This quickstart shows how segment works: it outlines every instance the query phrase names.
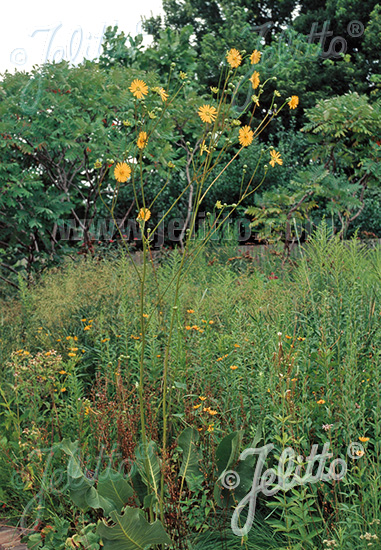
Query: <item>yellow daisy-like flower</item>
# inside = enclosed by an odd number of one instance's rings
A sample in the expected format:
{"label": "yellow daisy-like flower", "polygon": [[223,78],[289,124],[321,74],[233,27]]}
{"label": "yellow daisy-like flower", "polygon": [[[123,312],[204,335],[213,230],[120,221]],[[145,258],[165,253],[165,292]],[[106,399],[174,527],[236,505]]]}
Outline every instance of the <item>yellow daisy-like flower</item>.
{"label": "yellow daisy-like flower", "polygon": [[207,398],[204,396],[199,396],[199,398],[201,401],[205,401]]}
{"label": "yellow daisy-like flower", "polygon": [[250,60],[251,64],[256,64],[260,61],[261,57],[261,52],[255,49],[252,53],[250,57]]}
{"label": "yellow daisy-like flower", "polygon": [[127,163],[123,162],[124,163],[118,163],[115,168],[114,170],[114,174],[115,178],[118,182],[123,183],[127,181],[130,178],[131,174],[131,169],[129,165]]}
{"label": "yellow daisy-like flower", "polygon": [[231,371],[232,370],[235,370],[239,368],[237,367],[239,366],[234,365],[230,366]]}
{"label": "yellow daisy-like flower", "polygon": [[76,353],[70,353],[72,352],[68,353],[68,356],[71,357],[75,357],[76,355]]}
{"label": "yellow daisy-like flower", "polygon": [[137,141],[137,145],[139,149],[144,149],[146,146],[148,141],[148,137],[146,132],[145,131],[141,131],[139,134],[138,140]]}
{"label": "yellow daisy-like flower", "polygon": [[214,424],[210,424],[207,429],[208,432],[213,432],[214,430]]}
{"label": "yellow daisy-like flower", "polygon": [[247,147],[248,146],[252,143],[254,134],[250,127],[251,126],[243,126],[239,131],[239,142],[243,147]]}
{"label": "yellow daisy-like flower", "polygon": [[198,113],[201,119],[204,123],[209,123],[213,122],[216,118],[217,114],[217,109],[213,106],[207,105],[205,104],[199,108]]}
{"label": "yellow daisy-like flower", "polygon": [[299,100],[298,96],[294,95],[290,97],[292,98],[291,99],[288,103],[290,109],[294,109],[298,106],[299,102]]}
{"label": "yellow daisy-like flower", "polygon": [[320,405],[325,404],[325,400],[321,399],[317,401],[317,404]]}
{"label": "yellow daisy-like flower", "polygon": [[187,77],[188,76],[187,73],[186,73],[182,71],[180,71],[179,75],[181,80],[185,80]]}
{"label": "yellow daisy-like flower", "polygon": [[218,411],[214,410],[213,410],[209,408],[208,411],[208,412],[210,415],[214,415],[218,414]]}
{"label": "yellow daisy-like flower", "polygon": [[84,329],[86,331],[90,330],[91,328],[91,326],[85,326]]}
{"label": "yellow daisy-like flower", "polygon": [[163,102],[165,102],[168,98],[168,93],[163,89],[165,88],[159,87],[153,87],[151,90],[159,94]]}
{"label": "yellow daisy-like flower", "polygon": [[357,453],[355,454],[359,457],[362,457],[365,453],[363,450],[359,450],[355,452]]}
{"label": "yellow daisy-like flower", "polygon": [[62,387],[60,391],[62,392],[66,392],[67,391],[65,387],[63,387],[63,389]]}
{"label": "yellow daisy-like flower", "polygon": [[194,314],[194,310],[192,309],[188,309],[187,312],[188,313],[192,314],[193,312]]}
{"label": "yellow daisy-like flower", "polygon": [[212,92],[213,93],[218,94],[219,90],[217,87],[210,87],[210,89]]}
{"label": "yellow daisy-like flower", "polygon": [[279,152],[276,152],[274,149],[270,151],[271,158],[270,163],[270,165],[274,168],[276,163],[280,165],[284,164],[283,163],[283,160],[282,160]]}
{"label": "yellow daisy-like flower", "polygon": [[240,65],[242,61],[242,57],[240,53],[237,49],[233,48],[227,53],[226,58],[229,64],[232,68],[236,68]]}
{"label": "yellow daisy-like flower", "polygon": [[141,208],[138,215],[137,220],[141,221],[145,221],[145,222],[149,220],[151,216],[151,213],[149,209],[147,208]]}
{"label": "yellow daisy-like flower", "polygon": [[135,98],[139,99],[143,99],[146,94],[147,96],[148,92],[148,87],[144,81],[137,79],[135,79],[132,83],[129,89]]}
{"label": "yellow daisy-like flower", "polygon": [[198,409],[201,405],[201,403],[198,404],[193,406],[193,409]]}
{"label": "yellow daisy-like flower", "polygon": [[59,370],[59,374],[62,374],[63,375],[68,373],[63,369],[60,371]]}
{"label": "yellow daisy-like flower", "polygon": [[364,443],[369,441],[371,439],[367,437],[359,437],[359,441]]}
{"label": "yellow daisy-like flower", "polygon": [[238,344],[234,344],[235,349],[236,348],[240,348],[240,345]]}
{"label": "yellow daisy-like flower", "polygon": [[253,89],[255,89],[259,86],[260,82],[259,73],[256,71],[255,70],[249,80],[252,84]]}

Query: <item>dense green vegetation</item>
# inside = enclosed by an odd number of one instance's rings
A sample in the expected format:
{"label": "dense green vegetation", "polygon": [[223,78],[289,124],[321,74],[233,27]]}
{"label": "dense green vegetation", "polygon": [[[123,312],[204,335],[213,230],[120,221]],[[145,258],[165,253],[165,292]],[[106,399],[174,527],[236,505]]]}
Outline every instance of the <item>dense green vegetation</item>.
{"label": "dense green vegetation", "polygon": [[[380,407],[380,304],[381,254],[372,240],[381,234],[380,95],[379,57],[375,47],[381,36],[381,6],[374,1],[187,1],[164,0],[165,19],[147,19],[143,25],[153,38],[145,48],[141,36],[127,37],[116,28],[107,28],[101,58],[74,67],[64,62],[35,67],[32,72],[1,75],[0,97],[0,519],[35,530],[27,538],[28,550],[143,550],[165,548],[197,550],[229,548],[303,550],[381,548]],[[319,33],[328,20],[333,34],[325,46],[308,35],[312,27]],[[329,41],[345,35],[345,52],[329,51]],[[262,244],[249,252],[239,247],[248,242]],[[359,37],[348,31],[362,27]]]}
{"label": "dense green vegetation", "polygon": [[[347,246],[322,229],[300,253],[296,266],[281,268],[278,256],[266,255],[260,262],[234,255],[234,249],[209,247],[195,262],[182,283],[171,343],[168,412],[168,447],[164,458],[161,441],[163,432],[162,403],[163,366],[166,350],[166,333],[170,330],[174,288],[167,293],[158,307],[155,288],[164,290],[182,258],[178,252],[148,268],[145,310],[144,399],[154,478],[147,479],[142,461],[138,387],[142,340],[139,318],[139,286],[134,269],[126,258],[115,261],[78,260],[46,275],[35,289],[23,288],[20,299],[6,305],[1,332],[1,375],[2,427],[0,479],[4,515],[17,521],[23,508],[27,526],[39,519],[48,549],[64,548],[66,538],[84,542],[80,548],[97,548],[96,521],[110,513],[112,506],[83,499],[91,480],[78,478],[80,471],[106,470],[109,463],[117,470],[123,458],[129,484],[124,489],[130,506],[148,508],[147,494],[160,482],[160,465],[164,465],[164,524],[175,548],[332,548],[344,549],[367,548],[366,532],[381,537],[379,521],[380,499],[380,293],[381,259],[379,251],[361,248],[355,239]],[[238,462],[238,451],[271,443],[276,447],[269,455],[264,469],[278,466],[278,457],[285,448],[292,447],[297,454],[307,458],[314,443],[321,449],[329,441],[332,456],[325,465],[326,473],[333,458],[342,457],[349,468],[343,480],[305,484],[271,497],[259,496],[254,525],[246,537],[234,536],[229,526],[235,505],[250,490],[255,466]],[[217,479],[224,470],[238,470],[243,484],[229,494]],[[70,492],[70,471],[83,495]],[[184,464],[184,456],[191,447],[193,457],[188,471]],[[97,485],[100,496],[108,495],[105,479]],[[353,448],[353,458],[346,453],[352,441],[363,446]],[[160,515],[158,504],[154,504],[151,521]],[[38,534],[31,536],[31,547],[39,541]],[[79,451],[66,441],[79,441]],[[379,539],[371,538],[374,548],[379,548]],[[50,463],[47,455],[52,447],[55,451]],[[64,474],[70,458],[69,478]]]}

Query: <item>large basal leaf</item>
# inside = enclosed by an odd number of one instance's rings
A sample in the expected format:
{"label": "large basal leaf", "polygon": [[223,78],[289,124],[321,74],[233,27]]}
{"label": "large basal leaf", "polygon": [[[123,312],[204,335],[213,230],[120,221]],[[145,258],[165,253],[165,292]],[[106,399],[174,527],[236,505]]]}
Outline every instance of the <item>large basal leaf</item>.
{"label": "large basal leaf", "polygon": [[218,471],[220,478],[226,470],[236,461],[238,457],[243,435],[243,431],[241,430],[232,433],[224,437],[220,443],[216,451],[216,463]]}
{"label": "large basal leaf", "polygon": [[119,513],[133,495],[133,489],[121,473],[111,470],[109,470],[100,474],[97,488],[99,496],[109,503],[108,510],[104,509],[105,513],[108,514],[114,510]]}
{"label": "large basal leaf", "polygon": [[118,515],[115,511],[111,513],[111,518],[115,525],[113,526],[107,526],[103,520],[98,523],[97,531],[102,540],[104,550],[144,550],[149,548],[153,545],[166,544],[171,544],[171,540],[166,533],[161,522],[158,520],[151,524],[146,521],[141,510],[134,508],[127,508],[122,516]]}
{"label": "large basal leaf", "polygon": [[139,473],[142,480],[148,489],[148,493],[154,492],[157,497],[159,497],[159,492],[161,472],[161,465],[157,453],[156,442],[150,441],[147,445],[141,444],[136,451],[136,461]]}
{"label": "large basal leaf", "polygon": [[190,489],[193,490],[200,484],[196,481],[201,478],[202,480],[202,474],[199,468],[199,462],[200,458],[196,444],[199,438],[199,432],[193,428],[189,427],[184,430],[180,435],[178,441],[178,446],[183,450],[183,459],[179,473],[179,477],[185,478]]}

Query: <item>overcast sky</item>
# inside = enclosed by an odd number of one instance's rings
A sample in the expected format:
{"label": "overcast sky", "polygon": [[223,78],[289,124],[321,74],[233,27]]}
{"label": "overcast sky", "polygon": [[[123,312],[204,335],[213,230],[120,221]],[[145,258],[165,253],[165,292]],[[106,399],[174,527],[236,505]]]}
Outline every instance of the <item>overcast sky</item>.
{"label": "overcast sky", "polygon": [[46,61],[65,59],[77,63],[85,57],[92,59],[97,57],[101,51],[101,43],[103,32],[108,25],[116,25],[126,33],[137,34],[141,32],[141,15],[146,16],[162,14],[162,0],[108,0],[99,3],[88,0],[67,0],[58,3],[51,0],[4,0],[5,4],[2,9],[3,15],[0,22],[0,72],[31,69],[34,64],[40,64]]}

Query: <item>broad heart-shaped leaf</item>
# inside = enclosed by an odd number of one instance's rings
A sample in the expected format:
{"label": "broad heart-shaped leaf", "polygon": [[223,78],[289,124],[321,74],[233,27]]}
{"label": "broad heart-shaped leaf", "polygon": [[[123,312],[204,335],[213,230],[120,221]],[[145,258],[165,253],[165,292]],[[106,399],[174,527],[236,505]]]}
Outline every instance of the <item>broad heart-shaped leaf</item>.
{"label": "broad heart-shaped leaf", "polygon": [[240,446],[242,441],[243,433],[243,429],[232,433],[224,437],[220,443],[216,451],[216,463],[218,472],[220,478],[226,470],[235,462],[238,457]]}
{"label": "broad heart-shaped leaf", "polygon": [[146,446],[141,443],[136,451],[136,461],[139,473],[142,480],[148,489],[148,493],[153,492],[158,498],[161,473],[161,465],[157,453],[156,443],[152,441],[149,441]]}
{"label": "broad heart-shaped leaf", "polygon": [[[243,429],[232,433],[224,437],[217,448],[215,456],[216,456],[216,463],[220,481],[223,478],[225,473],[231,465],[235,463],[238,457],[243,435]],[[230,495],[226,495],[226,491],[222,491],[222,486],[219,480],[214,487],[214,498],[217,504],[221,505],[223,500]]]}
{"label": "broad heart-shaped leaf", "polygon": [[106,525],[103,520],[98,523],[97,531],[103,541],[103,550],[144,550],[149,548],[153,545],[164,544],[171,544],[171,540],[166,533],[161,522],[158,520],[151,524],[147,522],[140,509],[127,507],[123,516],[118,515],[115,511],[111,513],[111,518],[115,525],[111,527]]}
{"label": "broad heart-shaped leaf", "polygon": [[197,487],[197,478],[202,478],[202,474],[199,468],[199,461],[200,459],[198,451],[195,444],[199,439],[199,435],[198,431],[191,427],[187,427],[180,435],[178,439],[178,446],[183,450],[183,461],[180,468],[179,477],[185,478],[190,489],[193,490]]}
{"label": "broad heart-shaped leaf", "polygon": [[102,473],[99,477],[97,488],[99,496],[104,499],[103,502],[104,505],[106,500],[110,505],[104,510],[107,515],[114,510],[119,513],[126,504],[129,498],[133,496],[133,489],[121,473],[111,470],[109,470]]}

